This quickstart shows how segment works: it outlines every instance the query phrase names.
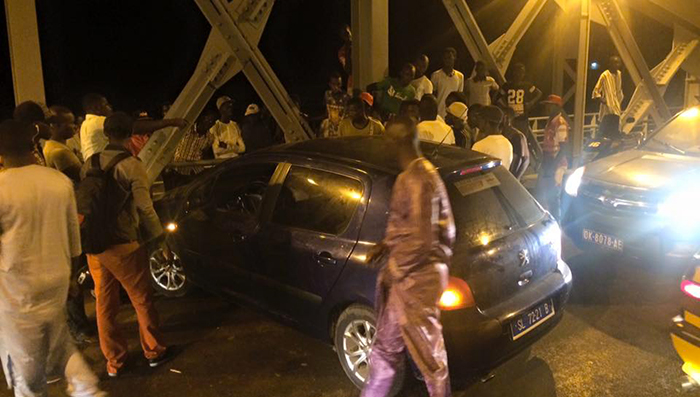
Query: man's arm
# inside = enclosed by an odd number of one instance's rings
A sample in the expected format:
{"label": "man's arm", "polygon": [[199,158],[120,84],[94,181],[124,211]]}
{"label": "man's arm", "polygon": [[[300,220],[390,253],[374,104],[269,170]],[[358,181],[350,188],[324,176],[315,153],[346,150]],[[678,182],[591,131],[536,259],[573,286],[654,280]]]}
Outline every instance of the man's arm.
{"label": "man's arm", "polygon": [[149,135],[158,130],[165,128],[172,127],[185,128],[187,125],[187,121],[178,117],[173,119],[167,119],[157,120],[145,119],[135,120],[133,124],[133,134],[138,135]]}
{"label": "man's arm", "polygon": [[69,249],[71,258],[79,257],[82,252],[80,230],[80,225],[77,212],[77,207],[74,190],[71,185],[70,190],[70,198],[66,213],[68,230],[69,244]]}
{"label": "man's arm", "polygon": [[525,104],[526,111],[528,111],[535,107],[539,102],[543,94],[541,90],[535,86],[533,84],[528,91],[530,92],[532,99]]}
{"label": "man's arm", "polygon": [[592,99],[601,99],[601,100],[604,104],[605,102],[603,98],[603,92],[604,88],[603,88],[605,76],[605,71],[599,78],[593,90],[592,95]]}
{"label": "man's arm", "polygon": [[150,194],[150,186],[144,165],[140,161],[129,160],[129,163],[124,165],[129,167],[128,172],[131,179],[131,188],[132,196],[138,212],[140,223],[144,225],[145,230],[147,234],[146,243],[157,239],[163,235],[163,229],[159,218],[153,206]]}

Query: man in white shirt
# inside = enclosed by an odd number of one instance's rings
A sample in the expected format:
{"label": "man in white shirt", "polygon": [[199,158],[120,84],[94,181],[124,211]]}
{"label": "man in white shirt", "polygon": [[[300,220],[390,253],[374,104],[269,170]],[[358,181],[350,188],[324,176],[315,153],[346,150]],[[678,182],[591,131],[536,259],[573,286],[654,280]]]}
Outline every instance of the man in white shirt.
{"label": "man in white shirt", "polygon": [[468,106],[479,104],[484,106],[488,106],[492,104],[491,96],[499,91],[499,87],[495,80],[490,76],[487,75],[487,69],[485,63],[482,61],[476,61],[474,76],[468,79],[465,90],[469,100]]}
{"label": "man in white shirt", "polygon": [[602,73],[593,91],[592,99],[600,99],[600,108],[599,113],[600,121],[606,114],[613,114],[619,116],[622,114],[621,104],[624,97],[622,89],[622,74],[621,70],[622,64],[620,58],[616,56],[612,56],[609,61],[609,69]]}
{"label": "man in white shirt", "polygon": [[438,103],[438,113],[443,119],[446,114],[446,107],[445,100],[450,93],[456,91],[460,92],[464,91],[464,75],[460,72],[454,69],[457,56],[457,51],[453,48],[449,47],[444,50],[443,57],[443,67],[432,74],[431,79],[434,88],[434,92]]}
{"label": "man in white shirt", "polygon": [[420,101],[423,95],[428,94],[433,94],[433,85],[432,83],[425,74],[429,66],[429,59],[426,54],[421,54],[414,62],[415,71],[416,78],[410,84],[415,88],[416,92],[414,99],[418,100]]}
{"label": "man in white shirt", "polygon": [[64,372],[68,385],[68,393],[72,396],[103,396],[98,387],[98,380],[71,342],[65,318],[65,303],[68,294],[72,261],[81,254],[80,233],[73,184],[68,178],[55,169],[36,165],[32,150],[33,128],[16,121],[8,120],[0,124],[0,152],[6,168],[0,175],[0,289],[0,317],[2,324],[0,331],[3,371],[16,396],[47,396],[47,371],[60,370]]}
{"label": "man in white shirt", "polygon": [[213,150],[214,154],[217,159],[221,158],[223,159],[235,157],[245,152],[246,148],[242,136],[241,131],[237,123],[232,120],[233,116],[233,102],[229,96],[222,96],[216,100],[216,106],[220,113],[220,118],[210,130],[214,137]]}
{"label": "man in white shirt", "polygon": [[112,114],[112,107],[104,96],[97,94],[92,93],[84,95],[82,103],[83,109],[86,113],[85,120],[80,129],[80,137],[82,156],[86,162],[93,154],[101,152],[105,149],[109,142],[103,130],[105,118]]}
{"label": "man in white shirt", "polygon": [[506,169],[510,169],[513,158],[513,147],[509,140],[502,135],[503,117],[503,113],[498,107],[492,106],[486,106],[479,111],[480,125],[480,133],[477,142],[472,146],[472,150],[487,154],[493,157],[500,159],[502,164]]}
{"label": "man in white shirt", "polygon": [[451,127],[441,120],[437,120],[437,113],[438,109],[436,97],[430,94],[424,95],[420,103],[419,109],[421,121],[417,126],[419,140],[427,141],[449,145],[455,145],[455,138]]}

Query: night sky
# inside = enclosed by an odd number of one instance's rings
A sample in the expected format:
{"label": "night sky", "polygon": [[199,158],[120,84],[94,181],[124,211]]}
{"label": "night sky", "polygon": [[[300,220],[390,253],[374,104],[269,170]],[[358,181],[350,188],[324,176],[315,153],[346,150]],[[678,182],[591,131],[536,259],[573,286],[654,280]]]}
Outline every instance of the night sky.
{"label": "night sky", "polygon": [[[209,26],[193,0],[64,0],[37,0],[37,7],[47,100],[49,104],[65,104],[80,113],[80,97],[90,91],[104,93],[118,110],[146,109],[154,113],[161,103],[173,101],[192,73],[209,32]],[[335,53],[342,44],[338,35],[341,25],[350,22],[350,0],[277,0],[259,47],[289,92],[300,97],[304,112],[315,115],[322,112],[321,100],[328,76],[333,70],[341,70]],[[441,1],[409,0],[392,0],[390,4],[390,71],[423,52],[433,59],[430,69],[437,69],[442,47],[453,46],[460,52],[457,68],[468,74],[473,64]],[[545,49],[550,41],[549,30],[557,7],[549,2],[516,51],[514,59],[526,63],[531,78],[546,94],[550,91],[551,61]],[[487,40],[493,40],[507,28],[526,0],[469,0]],[[663,59],[671,48],[672,30],[635,13],[634,31],[650,66]],[[12,82],[5,25],[0,30],[0,55],[3,67],[0,71],[0,116],[7,117],[13,108]],[[221,89],[236,100],[241,113],[247,104],[259,100],[243,75],[239,74]],[[594,23],[590,59],[604,61],[614,49],[605,30]],[[669,91],[671,95],[682,88],[682,72]],[[634,87],[626,74],[625,89],[627,97],[631,96]],[[601,71],[590,71],[591,87]],[[682,99],[672,98],[673,105],[682,104]],[[6,24],[3,14],[0,23]]]}

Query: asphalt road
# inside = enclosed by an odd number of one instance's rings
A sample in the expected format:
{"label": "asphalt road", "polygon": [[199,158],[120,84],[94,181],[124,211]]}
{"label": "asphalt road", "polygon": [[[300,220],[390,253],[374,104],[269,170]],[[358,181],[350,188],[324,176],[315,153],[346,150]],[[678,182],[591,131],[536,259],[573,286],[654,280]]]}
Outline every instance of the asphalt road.
{"label": "asphalt road", "polygon": [[[478,380],[464,381],[454,387],[454,396],[535,396],[539,397],[636,396],[700,396],[700,392],[680,393],[681,364],[672,347],[667,330],[670,319],[678,310],[680,269],[638,264],[621,259],[585,255],[569,247],[565,247],[566,258],[574,273],[574,290],[563,321],[528,352],[517,357],[495,370],[493,379],[485,383]],[[129,306],[124,306],[120,319],[131,336],[132,359],[129,372],[119,379],[106,379],[103,362],[97,346],[89,346],[84,352],[104,381],[103,386],[112,396],[218,396],[353,397],[359,394],[345,377],[330,346],[257,313],[200,292],[181,299],[160,299],[158,305],[168,340],[182,347],[182,353],[170,363],[154,370],[147,367],[138,350],[135,318]],[[412,382],[400,395],[410,397],[427,395],[419,382]],[[64,395],[62,383],[51,386],[51,395]],[[9,392],[2,390],[0,396],[10,396]]]}

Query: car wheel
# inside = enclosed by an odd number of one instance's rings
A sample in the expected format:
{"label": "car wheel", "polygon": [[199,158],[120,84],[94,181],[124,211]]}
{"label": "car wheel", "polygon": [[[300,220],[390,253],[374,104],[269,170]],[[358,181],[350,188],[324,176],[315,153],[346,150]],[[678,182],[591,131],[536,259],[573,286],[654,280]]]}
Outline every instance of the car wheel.
{"label": "car wheel", "polygon": [[[376,333],[376,315],[371,308],[361,305],[352,305],[343,311],[337,320],[334,332],[334,346],[343,369],[347,376],[359,390],[363,387],[369,375],[369,369],[370,365],[369,358]],[[406,370],[400,372],[395,380],[391,395],[400,390],[403,385]]]}
{"label": "car wheel", "polygon": [[162,254],[162,250],[159,249],[151,253],[149,260],[149,264],[151,279],[157,292],[169,297],[180,297],[185,295],[189,289],[189,285],[183,265],[179,255],[175,251],[171,251],[171,258],[167,261]]}

